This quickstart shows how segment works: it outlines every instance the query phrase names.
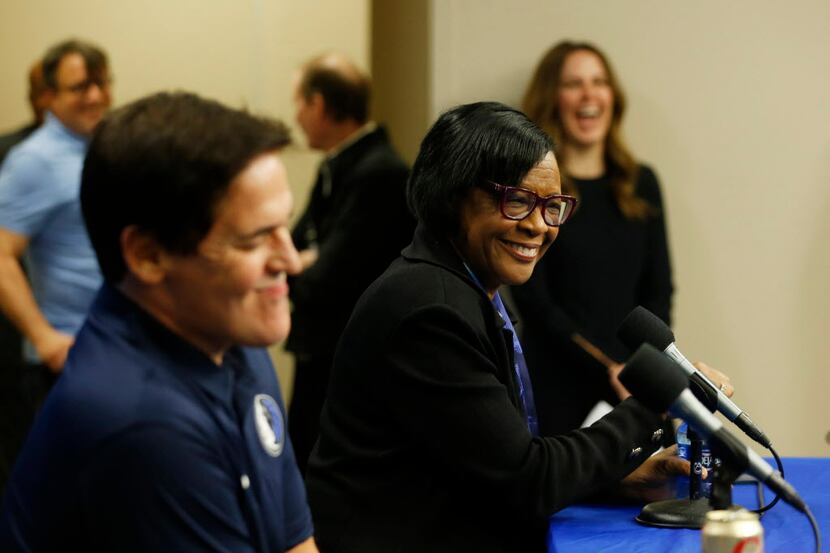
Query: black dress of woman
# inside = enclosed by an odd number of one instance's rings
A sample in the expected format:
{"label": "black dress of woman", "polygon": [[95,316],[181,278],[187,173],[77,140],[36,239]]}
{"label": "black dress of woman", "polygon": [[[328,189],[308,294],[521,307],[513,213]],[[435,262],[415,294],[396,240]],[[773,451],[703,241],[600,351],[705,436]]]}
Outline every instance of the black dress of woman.
{"label": "black dress of woman", "polygon": [[623,363],[631,352],[616,338],[617,326],[634,307],[641,304],[669,324],[673,288],[664,214],[659,183],[653,171],[648,166],[639,166],[636,193],[653,207],[653,215],[642,221],[627,219],[618,208],[607,175],[596,179],[572,179],[580,199],[579,207],[541,261],[527,283],[511,291],[522,320],[522,341],[534,390],[542,435],[557,435],[579,427],[593,406],[602,399],[613,405],[620,401],[608,382],[607,368],[574,342],[572,336],[579,334],[616,361]]}

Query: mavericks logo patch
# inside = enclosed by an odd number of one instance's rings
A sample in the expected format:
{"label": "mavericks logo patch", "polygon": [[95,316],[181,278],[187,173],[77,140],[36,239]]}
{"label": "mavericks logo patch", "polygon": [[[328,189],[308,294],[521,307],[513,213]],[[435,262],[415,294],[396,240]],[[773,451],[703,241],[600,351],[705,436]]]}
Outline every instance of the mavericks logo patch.
{"label": "mavericks logo patch", "polygon": [[275,400],[270,396],[266,394],[259,394],[254,397],[253,404],[255,425],[261,443],[265,451],[272,457],[278,457],[282,452],[284,448],[286,431],[282,414]]}

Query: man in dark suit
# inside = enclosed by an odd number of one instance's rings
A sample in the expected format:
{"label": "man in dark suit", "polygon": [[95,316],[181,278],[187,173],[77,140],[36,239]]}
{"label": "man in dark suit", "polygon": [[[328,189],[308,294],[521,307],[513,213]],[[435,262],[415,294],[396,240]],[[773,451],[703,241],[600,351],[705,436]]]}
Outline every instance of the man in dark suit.
{"label": "man in dark suit", "polygon": [[[11,148],[23,141],[42,124],[48,100],[43,74],[42,62],[39,60],[31,66],[29,73],[29,92],[28,97],[32,110],[33,120],[26,125],[6,134],[0,135],[0,166]],[[0,369],[5,376],[12,372],[11,368],[22,366],[21,335],[17,328],[6,318],[4,314],[0,314]],[[6,474],[5,469],[0,467],[0,471]]]}
{"label": "man in dark suit", "polygon": [[338,54],[327,54],[311,60],[303,66],[295,88],[297,121],[307,138],[310,147],[325,153],[308,205],[292,234],[306,270],[292,281],[290,295],[294,306],[292,330],[286,348],[295,355],[296,376],[289,414],[289,429],[295,447],[298,464],[302,471],[318,434],[319,418],[327,387],[330,368],[337,343],[359,296],[411,240],[415,222],[406,205],[405,190],[408,169],[393,148],[384,129],[369,120],[370,80],[353,63]]}

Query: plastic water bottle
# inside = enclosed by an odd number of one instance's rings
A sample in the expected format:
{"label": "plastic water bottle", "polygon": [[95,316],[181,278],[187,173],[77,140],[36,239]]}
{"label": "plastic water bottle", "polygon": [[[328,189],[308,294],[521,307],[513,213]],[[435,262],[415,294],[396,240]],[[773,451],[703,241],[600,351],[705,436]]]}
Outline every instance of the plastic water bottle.
{"label": "plastic water bottle", "polygon": [[[689,477],[678,477],[676,492],[676,497],[681,498],[697,499],[703,497],[707,498],[711,496],[712,482],[711,478],[714,462],[711,450],[705,441],[701,439],[701,453],[699,461],[692,462],[691,475],[692,483]],[[691,461],[693,445],[689,437],[688,425],[684,420],[677,430],[676,437],[678,457]],[[704,466],[708,470],[709,477],[705,480],[701,479]]]}

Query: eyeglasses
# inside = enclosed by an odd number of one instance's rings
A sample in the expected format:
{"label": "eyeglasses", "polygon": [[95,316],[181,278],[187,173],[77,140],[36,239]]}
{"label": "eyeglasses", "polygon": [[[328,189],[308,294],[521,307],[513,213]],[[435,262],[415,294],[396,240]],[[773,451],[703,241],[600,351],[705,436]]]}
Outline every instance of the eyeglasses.
{"label": "eyeglasses", "polygon": [[109,87],[112,81],[110,77],[100,77],[98,78],[89,78],[76,84],[70,86],[62,87],[59,90],[65,91],[74,94],[86,94],[93,85],[98,86],[101,90]]}
{"label": "eyeglasses", "polygon": [[530,190],[518,187],[506,186],[488,181],[485,186],[500,196],[500,208],[503,216],[512,220],[522,220],[529,216],[537,206],[541,206],[543,220],[548,226],[557,227],[566,222],[575,210],[578,200],[573,196],[558,194],[542,197]]}

